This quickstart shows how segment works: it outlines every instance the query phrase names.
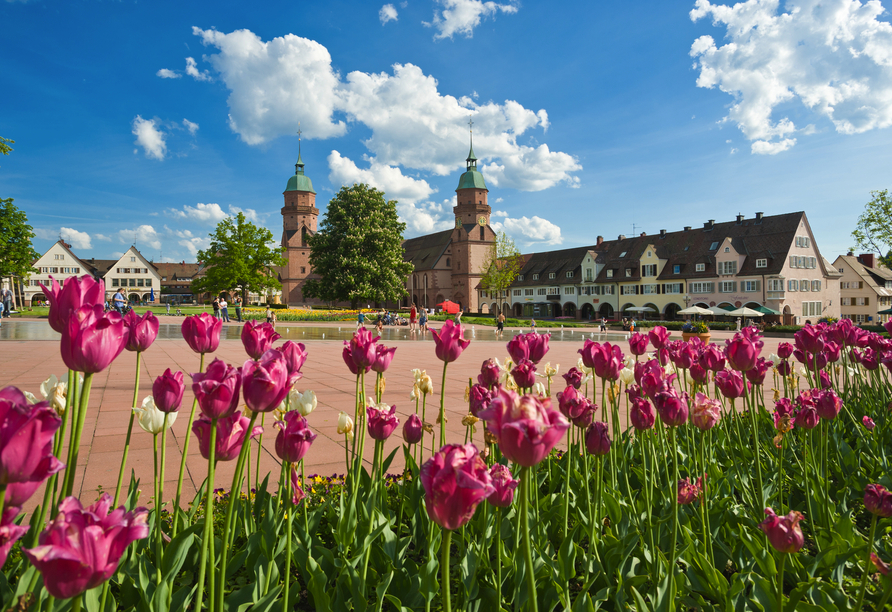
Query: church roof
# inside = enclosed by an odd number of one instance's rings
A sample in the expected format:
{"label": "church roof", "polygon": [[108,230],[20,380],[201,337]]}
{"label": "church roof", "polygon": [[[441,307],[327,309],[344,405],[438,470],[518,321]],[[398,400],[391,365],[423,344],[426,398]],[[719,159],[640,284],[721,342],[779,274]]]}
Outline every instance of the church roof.
{"label": "church roof", "polygon": [[483,175],[473,167],[461,175],[460,181],[457,190],[466,189],[482,189],[487,190]]}
{"label": "church roof", "polygon": [[432,269],[450,244],[453,230],[449,229],[439,232],[403,241],[404,255],[404,261],[412,263],[416,271]]}
{"label": "church roof", "polygon": [[294,175],[289,178],[285,191],[295,191],[315,193],[310,178],[304,174],[304,164],[299,154],[299,158],[295,166],[296,170]]}

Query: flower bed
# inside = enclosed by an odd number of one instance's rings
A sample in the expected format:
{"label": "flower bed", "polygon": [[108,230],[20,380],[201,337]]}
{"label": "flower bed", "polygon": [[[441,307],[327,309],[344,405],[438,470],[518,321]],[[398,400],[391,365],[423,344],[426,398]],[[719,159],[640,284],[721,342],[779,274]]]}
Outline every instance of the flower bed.
{"label": "flower bed", "polygon": [[[170,502],[171,513],[136,507],[138,482],[123,489],[130,435],[124,448],[117,490],[86,509],[71,495],[92,378],[125,350],[150,351],[159,326],[155,316],[101,312],[102,285],[87,277],[49,288],[50,324],[62,334],[60,351],[71,371],[66,381],[48,380],[42,387],[43,403],[11,387],[0,391],[0,497],[4,504],[0,529],[0,603],[6,608],[37,603],[44,610],[404,609],[803,610],[883,609],[892,594],[889,471],[892,344],[847,322],[805,327],[775,355],[764,356],[758,329],[746,328],[723,347],[670,340],[664,327],[630,336],[627,357],[620,346],[584,341],[578,363],[561,376],[547,363],[548,334],[520,334],[507,343],[509,362],[484,361],[477,383],[466,391],[465,440],[446,439],[444,382],[450,362],[460,359],[469,342],[450,320],[433,333],[436,376],[415,370],[414,414],[402,424],[384,395],[384,377],[394,353],[361,328],[341,352],[348,372],[357,379],[357,397],[337,419],[346,452],[342,476],[304,478],[302,460],[313,451],[315,394],[298,390],[307,347],[290,341],[274,348],[278,336],[270,325],[249,321],[241,333],[248,359],[239,369],[219,360],[205,363],[218,348],[221,323],[207,314],[185,318],[182,335],[196,355],[190,415],[180,414],[187,379],[179,371],[164,371],[132,416],[141,428],[161,441],[172,426],[192,431],[207,463],[207,480],[191,506],[182,502],[180,489],[165,492],[165,451],[156,460],[155,508]],[[274,414],[279,471],[265,476],[250,468],[250,438],[261,435],[256,419]],[[43,501],[27,526],[19,509],[44,480],[49,480]],[[216,462],[236,461],[233,483],[217,483]],[[370,470],[365,470],[362,439],[367,435],[376,441]],[[387,474],[397,452],[406,458],[403,474]],[[66,438],[73,453],[60,457]]]}

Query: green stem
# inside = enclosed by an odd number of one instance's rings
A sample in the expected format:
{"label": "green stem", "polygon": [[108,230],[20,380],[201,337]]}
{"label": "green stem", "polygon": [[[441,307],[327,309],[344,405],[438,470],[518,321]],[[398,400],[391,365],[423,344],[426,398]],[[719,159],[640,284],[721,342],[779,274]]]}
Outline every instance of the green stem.
{"label": "green stem", "polygon": [[73,449],[71,453],[71,462],[66,468],[66,483],[61,497],[66,497],[72,495],[74,486],[74,481],[76,474],[79,455],[79,448],[84,426],[86,413],[88,408],[91,388],[93,377],[93,373],[85,374],[83,390],[81,396],[80,404],[76,429],[72,430],[73,436]]}
{"label": "green stem", "polygon": [[161,557],[162,559],[160,531],[159,487],[158,483],[159,473],[158,434],[153,434],[153,462],[154,476],[153,480],[155,501],[155,527],[156,561],[156,584],[160,584],[161,580]]}
{"label": "green stem", "polygon": [[565,477],[564,496],[564,513],[563,536],[563,540],[566,540],[568,535],[568,522],[570,499],[570,478],[572,470],[573,446],[570,438],[573,431],[573,426],[567,432],[567,469]]}
{"label": "green stem", "polygon": [[[865,558],[865,567],[860,586],[858,599],[854,608],[855,612],[860,612],[864,600],[871,561],[870,560],[870,555],[873,549],[873,544],[875,536],[876,527],[878,518],[876,514],[873,514],[871,524],[867,550]],[[877,610],[883,609],[881,606]]]}
{"label": "green stem", "polygon": [[671,452],[673,459],[673,483],[669,490],[669,493],[672,499],[673,513],[673,525],[671,545],[671,550],[668,569],[671,586],[670,592],[673,599],[676,591],[675,586],[675,574],[678,528],[679,524],[678,517],[678,495],[677,495],[679,476],[679,461],[676,443],[676,428],[672,427],[670,431],[671,442],[670,440]]}
{"label": "green stem", "polygon": [[[77,595],[72,602],[71,612],[80,612],[82,604],[82,600],[85,594]],[[52,606],[48,609],[52,610]]]}
{"label": "green stem", "polygon": [[884,610],[886,605],[886,604],[892,595],[892,580],[890,580],[882,599],[876,608],[876,610]]}
{"label": "green stem", "polygon": [[[191,437],[190,433],[198,404],[197,398],[194,398],[193,403],[185,432],[185,437],[183,445],[183,450],[179,470],[175,501],[173,509],[174,515],[174,520],[172,530],[172,537],[176,536],[178,528],[178,519],[183,482]],[[205,354],[201,352],[200,359],[199,373],[204,373],[204,368]]]}
{"label": "green stem", "polygon": [[745,403],[749,400],[749,410],[751,417],[751,424],[753,435],[753,449],[756,471],[757,486],[756,497],[758,501],[758,507],[756,510],[757,517],[763,514],[765,507],[765,501],[762,476],[758,424],[756,416],[756,407],[751,394],[747,394],[747,385],[745,379],[744,384]]}
{"label": "green stem", "polygon": [[502,550],[501,525],[503,517],[503,510],[500,508],[496,508],[496,526],[495,533],[497,541],[497,580],[496,584],[497,598],[496,600],[500,610],[501,609],[502,597]]}
{"label": "green stem", "polygon": [[[117,484],[112,507],[117,507],[120,496],[127,460],[129,453],[132,432],[134,421],[135,413],[131,410],[127,433],[125,440],[124,450],[118,477]],[[141,350],[136,353],[136,368],[133,397],[131,407],[137,407],[140,377],[141,355]]]}
{"label": "green stem", "polygon": [[[211,561],[215,556],[213,537],[213,517],[215,458],[217,419],[211,419],[208,459],[208,469],[205,511],[205,519],[200,562],[197,598],[195,610],[201,612],[205,589],[205,578],[208,566],[209,548]],[[213,582],[209,589],[209,601],[208,610],[214,610],[214,601]],[[213,570],[210,575],[213,576]]]}
{"label": "green stem", "polygon": [[[255,469],[255,485],[259,486],[260,478],[259,480],[260,472],[260,463],[263,447],[262,448],[263,433],[261,432],[258,438],[258,445]],[[250,447],[250,443],[249,434],[246,434],[246,439],[244,445]],[[265,426],[265,412],[261,416],[261,427]],[[239,486],[238,491],[241,491],[241,481],[239,480]],[[230,494],[231,498],[235,489],[233,489]],[[253,419],[252,421],[252,427],[253,425]]]}
{"label": "green stem", "polygon": [[164,482],[166,470],[166,436],[168,428],[169,413],[165,413],[161,437],[160,460],[160,467],[158,479],[158,497],[156,501],[156,512],[158,517],[156,523],[158,529],[159,563],[163,557],[163,527],[162,514],[164,494]]}
{"label": "green stem", "polygon": [[75,471],[74,452],[76,447],[74,443],[77,429],[77,423],[79,418],[80,406],[80,401],[77,372],[75,374],[72,383],[68,390],[68,395],[71,399],[70,409],[65,412],[71,412],[71,428],[69,432],[69,443],[65,473],[62,482],[62,486],[59,492],[59,497],[54,500],[53,508],[51,516],[54,516],[57,512],[57,507],[60,500],[65,494],[70,476],[71,472]]}
{"label": "green stem", "polygon": [[[282,612],[286,612],[288,608],[289,593],[291,578],[292,544],[292,522],[294,510],[293,495],[289,483],[286,487],[286,493],[287,497],[286,502],[287,519],[286,524],[286,555],[285,576],[282,607]],[[289,476],[288,480],[290,484],[290,471],[292,467],[290,463],[286,463]]]}
{"label": "green stem", "polygon": [[441,545],[441,580],[443,592],[443,599],[442,597],[443,609],[446,612],[451,612],[451,604],[450,571],[449,565],[450,559],[450,552],[452,536],[452,531],[444,529]]}
{"label": "green stem", "polygon": [[440,424],[440,447],[442,448],[445,444],[445,425],[446,421],[445,414],[445,395],[446,373],[448,362],[444,362],[441,384],[440,411],[439,410]]}
{"label": "green stem", "polygon": [[524,466],[521,471],[521,486],[523,490],[521,497],[521,508],[520,515],[522,535],[522,550],[523,550],[528,590],[528,596],[530,600],[530,608],[531,612],[538,612],[534,571],[532,556],[529,523],[530,474],[530,467]]}
{"label": "green stem", "polygon": [[778,573],[777,594],[777,604],[776,608],[778,612],[783,612],[783,591],[784,569],[787,553],[780,553],[780,564]]}
{"label": "green stem", "polygon": [[[808,442],[808,457],[806,460],[806,468],[812,468],[814,465],[814,469],[808,469],[808,471],[814,471],[814,477],[817,482],[817,468],[815,465],[815,460],[812,439],[812,433],[814,429],[808,430],[806,434]],[[813,516],[812,505],[811,501],[812,497],[809,491],[814,490],[807,486],[805,493],[809,514]],[[821,549],[820,541],[813,523],[812,530],[817,551],[820,553]],[[808,479],[808,475],[806,472],[805,477],[807,483]]]}

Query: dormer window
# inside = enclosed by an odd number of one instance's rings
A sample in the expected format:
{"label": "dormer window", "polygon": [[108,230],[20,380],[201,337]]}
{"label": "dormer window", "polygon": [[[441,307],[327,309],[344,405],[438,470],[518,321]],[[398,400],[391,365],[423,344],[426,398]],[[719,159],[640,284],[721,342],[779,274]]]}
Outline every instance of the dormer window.
{"label": "dormer window", "polygon": [[574,277],[574,273],[573,271],[569,271],[566,273],[566,277],[568,278],[572,278]]}
{"label": "dormer window", "polygon": [[756,262],[756,268],[766,268],[767,266],[767,259],[757,259]]}
{"label": "dormer window", "polygon": [[619,256],[619,258],[624,258],[626,256],[627,252],[628,251],[623,251]]}
{"label": "dormer window", "polygon": [[709,248],[710,251],[716,250],[718,248],[718,244],[720,244],[716,241],[717,242],[712,242]]}
{"label": "dormer window", "polygon": [[539,279],[539,275],[537,272],[535,275],[534,273],[532,278],[533,280],[537,280]]}
{"label": "dormer window", "polygon": [[627,277],[631,277],[632,275],[632,270],[629,268],[628,267],[625,271],[625,276]]}
{"label": "dormer window", "polygon": [[556,273],[552,272],[553,273],[549,273],[548,278],[551,279],[555,279],[556,277]]}
{"label": "dormer window", "polygon": [[524,279],[524,275],[518,275],[517,280],[519,281],[523,281]]}
{"label": "dormer window", "polygon": [[613,276],[614,270],[610,269],[606,271],[606,274],[607,278],[613,278]]}

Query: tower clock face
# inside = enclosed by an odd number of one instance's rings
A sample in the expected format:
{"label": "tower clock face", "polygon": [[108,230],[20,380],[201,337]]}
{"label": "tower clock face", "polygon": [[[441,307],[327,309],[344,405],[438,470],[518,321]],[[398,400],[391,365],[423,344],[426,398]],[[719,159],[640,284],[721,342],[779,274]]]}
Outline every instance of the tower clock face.
{"label": "tower clock face", "polygon": [[478,223],[481,227],[486,225],[486,219],[484,216],[480,216],[478,219]]}

